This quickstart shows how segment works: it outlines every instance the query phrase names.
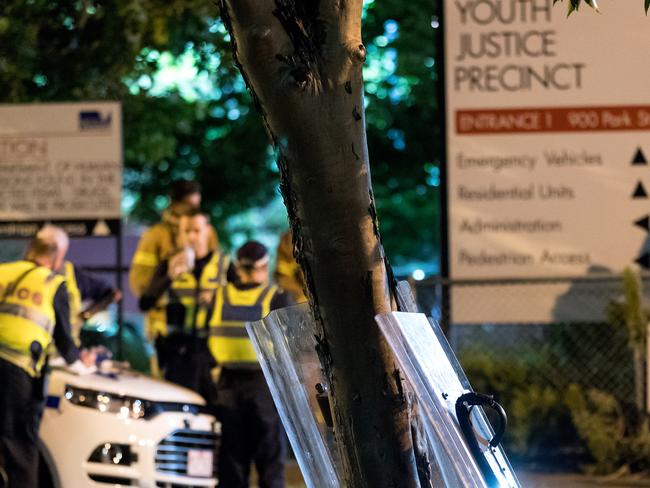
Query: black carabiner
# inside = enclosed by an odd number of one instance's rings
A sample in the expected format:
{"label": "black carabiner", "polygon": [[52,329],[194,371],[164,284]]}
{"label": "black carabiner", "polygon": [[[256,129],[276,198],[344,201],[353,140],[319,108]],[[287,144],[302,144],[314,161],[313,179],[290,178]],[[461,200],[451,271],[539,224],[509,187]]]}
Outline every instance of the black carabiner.
{"label": "black carabiner", "polygon": [[459,397],[456,403],[456,411],[457,417],[460,417],[459,412],[459,408],[466,407],[467,414],[471,413],[471,407],[476,406],[490,407],[498,414],[499,424],[495,430],[495,434],[489,442],[489,446],[494,448],[499,445],[505,433],[507,425],[507,416],[502,406],[496,401],[492,395],[486,395],[474,392],[469,392]]}
{"label": "black carabiner", "polygon": [[496,411],[499,419],[499,423],[491,440],[488,441],[488,448],[495,449],[501,441],[505,432],[507,424],[507,416],[502,406],[490,395],[486,395],[474,392],[469,392],[460,396],[457,400],[455,406],[457,420],[469,447],[470,451],[474,457],[489,487],[498,487],[498,481],[495,474],[487,461],[483,451],[480,446],[470,420],[472,408],[475,406],[489,407]]}

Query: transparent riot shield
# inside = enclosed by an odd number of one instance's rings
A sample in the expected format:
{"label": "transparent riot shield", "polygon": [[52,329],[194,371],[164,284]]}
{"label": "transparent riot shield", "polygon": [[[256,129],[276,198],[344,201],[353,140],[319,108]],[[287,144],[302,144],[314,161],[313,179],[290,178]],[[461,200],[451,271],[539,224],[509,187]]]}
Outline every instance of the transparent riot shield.
{"label": "transparent riot shield", "polygon": [[[395,355],[406,378],[413,388],[417,399],[428,442],[435,446],[436,460],[448,486],[487,486],[491,488],[514,488],[520,486],[503,450],[498,442],[493,442],[497,437],[479,403],[474,403],[472,398],[476,396],[471,390],[469,383],[440,328],[434,321],[419,313],[392,312],[376,316],[376,320]],[[500,429],[502,435],[505,424],[505,417]]]}
{"label": "transparent riot shield", "polygon": [[307,303],[274,311],[262,321],[246,324],[247,329],[255,348],[267,382],[308,488],[338,488],[340,484],[338,476],[337,450],[334,444],[332,429],[326,423],[329,407],[327,396],[327,386],[316,351],[316,333],[313,320]]}
{"label": "transparent riot shield", "polygon": [[[308,306],[304,304],[275,311],[263,320],[246,325],[307,486],[311,488],[337,488],[341,486],[339,475],[341,467],[329,417],[328,386],[316,352],[316,328]],[[378,317],[378,322],[400,361],[407,361],[402,367],[409,381],[413,378],[414,393],[417,400],[417,415],[416,442],[425,455],[431,471],[430,487],[489,487],[460,432],[456,420],[447,403],[443,404],[432,397],[437,390],[430,385],[431,362],[443,364],[441,368],[433,368],[434,376],[443,387],[438,394],[447,393],[450,402],[471,388],[439,328],[420,314],[402,313],[399,317],[390,315]],[[413,324],[405,326],[406,331],[419,330],[426,324],[429,333],[419,333],[425,341],[410,361],[409,356],[413,352],[409,341],[414,334],[402,334],[402,319]],[[496,447],[494,455],[507,472],[500,477],[505,483],[493,486],[514,487],[518,485],[501,449]],[[481,408],[475,408],[471,413],[473,423],[488,441],[492,434],[486,418]],[[407,284],[401,282],[398,291],[398,300],[402,309],[415,311],[416,306]]]}

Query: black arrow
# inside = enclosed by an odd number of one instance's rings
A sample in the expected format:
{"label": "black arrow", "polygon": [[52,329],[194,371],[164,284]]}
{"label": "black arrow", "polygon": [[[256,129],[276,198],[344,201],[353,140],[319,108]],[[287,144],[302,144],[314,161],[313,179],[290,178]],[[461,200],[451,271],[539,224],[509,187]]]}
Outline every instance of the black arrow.
{"label": "black arrow", "polygon": [[633,199],[644,198],[648,198],[648,195],[644,187],[643,182],[639,181],[633,193],[632,197]]}
{"label": "black arrow", "polygon": [[638,257],[635,261],[638,264],[643,268],[646,269],[650,269],[650,253],[647,252],[642,255]]}
{"label": "black arrow", "polygon": [[650,215],[646,216],[635,221],[634,220],[634,225],[635,225],[650,232]]}
{"label": "black arrow", "polygon": [[647,165],[648,163],[644,154],[640,147],[638,148],[636,153],[632,162],[632,165]]}

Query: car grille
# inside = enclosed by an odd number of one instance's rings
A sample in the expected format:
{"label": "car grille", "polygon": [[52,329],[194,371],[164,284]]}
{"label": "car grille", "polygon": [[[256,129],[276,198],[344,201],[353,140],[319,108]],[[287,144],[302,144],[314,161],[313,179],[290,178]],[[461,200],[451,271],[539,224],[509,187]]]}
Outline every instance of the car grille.
{"label": "car grille", "polygon": [[191,485],[173,483],[165,482],[157,482],[156,485],[157,488],[206,488],[205,486]]}
{"label": "car grille", "polygon": [[218,454],[219,440],[217,434],[212,432],[185,429],[181,429],[173,432],[159,443],[156,451],[155,462],[156,470],[160,473],[181,475],[185,476],[187,472],[188,454],[189,450],[212,450],[214,453],[213,477],[216,472],[216,466]]}

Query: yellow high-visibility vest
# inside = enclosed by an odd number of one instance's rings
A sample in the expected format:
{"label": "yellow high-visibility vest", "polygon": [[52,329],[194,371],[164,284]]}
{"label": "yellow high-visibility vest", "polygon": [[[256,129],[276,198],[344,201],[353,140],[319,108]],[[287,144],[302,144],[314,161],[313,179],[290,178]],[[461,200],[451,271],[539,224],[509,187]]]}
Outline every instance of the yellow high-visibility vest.
{"label": "yellow high-visibility vest", "polygon": [[64,264],[64,276],[69,299],[70,321],[72,328],[72,335],[76,342],[78,342],[80,332],[83,322],[80,317],[80,314],[82,310],[82,301],[81,292],[78,286],[75,274],[73,262],[67,261]]}
{"label": "yellow high-visibility vest", "polygon": [[278,289],[276,285],[260,285],[256,287],[242,290],[237,289],[233,284],[229,283],[224,287],[219,288],[216,293],[214,310],[210,322],[210,336],[208,342],[209,349],[220,366],[235,368],[259,368],[257,357],[252,343],[249,338],[245,328],[245,323],[259,320],[270,313],[271,302]]}
{"label": "yellow high-visibility vest", "polygon": [[[31,376],[38,376],[45,360],[45,352],[52,341],[52,336],[56,320],[53,302],[56,291],[64,281],[63,277],[46,268],[29,261],[18,261],[0,265],[0,357],[22,368]],[[39,357],[33,357],[33,352],[40,352]]]}
{"label": "yellow high-visibility vest", "polygon": [[[207,336],[208,321],[214,300],[215,291],[226,283],[226,277],[229,259],[227,255],[215,251],[203,269],[198,282],[192,272],[183,273],[172,282],[168,296],[168,303],[181,303],[185,311],[185,318],[183,327],[186,332],[197,331],[206,330],[202,335]],[[167,324],[169,330],[171,324]]]}

